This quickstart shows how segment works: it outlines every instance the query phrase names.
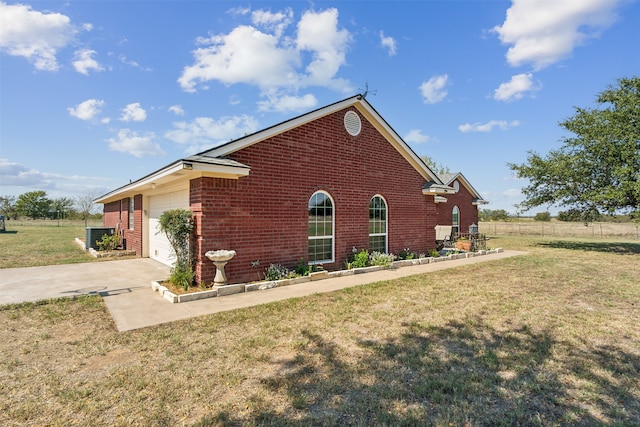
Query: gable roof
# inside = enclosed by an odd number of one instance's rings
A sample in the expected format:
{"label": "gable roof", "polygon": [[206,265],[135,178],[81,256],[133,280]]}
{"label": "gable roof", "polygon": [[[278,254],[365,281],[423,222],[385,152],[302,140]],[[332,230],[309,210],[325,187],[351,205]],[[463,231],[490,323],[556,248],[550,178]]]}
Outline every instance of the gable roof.
{"label": "gable roof", "polygon": [[285,121],[257,132],[205,151],[199,154],[204,156],[223,157],[287,131],[349,107],[355,107],[385,138],[426,180],[442,184],[440,179],[418,156],[362,95],[356,95]]}
{"label": "gable roof", "polygon": [[474,204],[487,204],[489,201],[484,200],[478,191],[475,189],[461,172],[456,172],[452,173],[443,173],[439,175],[440,178],[445,185],[450,186],[453,182],[457,180],[463,185],[464,185],[474,198]]}
{"label": "gable roof", "polygon": [[305,124],[349,107],[353,107],[374,126],[377,130],[405,159],[427,182],[423,192],[437,194],[453,192],[453,189],[444,184],[439,176],[431,170],[397,133],[368,102],[362,95],[356,95],[301,115],[264,129],[194,155],[176,161],[155,172],[108,193],[95,199],[95,203],[106,203],[144,192],[149,194],[160,184],[168,184],[173,181],[195,178],[201,176],[211,176],[235,179],[249,175],[251,167],[226,158],[230,154]]}

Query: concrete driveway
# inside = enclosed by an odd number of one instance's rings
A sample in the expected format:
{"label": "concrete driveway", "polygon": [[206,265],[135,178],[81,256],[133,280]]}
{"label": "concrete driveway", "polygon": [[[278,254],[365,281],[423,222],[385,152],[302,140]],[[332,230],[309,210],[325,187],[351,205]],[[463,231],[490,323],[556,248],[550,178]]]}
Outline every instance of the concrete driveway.
{"label": "concrete driveway", "polygon": [[98,294],[105,296],[128,293],[144,287],[149,288],[151,280],[160,280],[168,278],[170,267],[148,258],[140,258],[125,260],[112,260],[100,262],[21,268],[0,269],[0,304],[28,302],[52,298],[66,297],[78,295]]}

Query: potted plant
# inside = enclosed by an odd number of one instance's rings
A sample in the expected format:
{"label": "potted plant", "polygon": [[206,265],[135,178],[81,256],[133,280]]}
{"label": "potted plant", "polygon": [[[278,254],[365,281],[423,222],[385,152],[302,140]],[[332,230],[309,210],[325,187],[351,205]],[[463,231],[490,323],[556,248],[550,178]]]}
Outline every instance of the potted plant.
{"label": "potted plant", "polygon": [[456,248],[462,250],[466,251],[470,251],[471,249],[471,244],[472,242],[465,237],[461,237],[457,242],[456,240]]}

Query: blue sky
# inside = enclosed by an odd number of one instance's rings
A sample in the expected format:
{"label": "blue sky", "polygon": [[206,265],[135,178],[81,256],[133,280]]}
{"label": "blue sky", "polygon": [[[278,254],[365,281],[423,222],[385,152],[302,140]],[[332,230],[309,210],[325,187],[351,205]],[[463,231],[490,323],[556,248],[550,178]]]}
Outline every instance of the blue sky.
{"label": "blue sky", "polygon": [[506,163],[523,163],[529,150],[545,153],[560,146],[563,133],[557,122],[574,115],[574,107],[594,107],[594,97],[617,79],[640,74],[640,6],[637,2],[608,0],[416,1],[274,2],[168,1],[91,1],[1,2],[0,12],[0,196],[16,195],[35,190],[45,190],[50,198],[73,197],[91,192],[97,196],[148,174],[176,160],[359,93],[369,86],[368,101],[420,156],[425,154],[454,171],[461,171],[490,204],[485,207],[516,212],[514,205],[522,200],[520,190],[527,182],[514,179]]}

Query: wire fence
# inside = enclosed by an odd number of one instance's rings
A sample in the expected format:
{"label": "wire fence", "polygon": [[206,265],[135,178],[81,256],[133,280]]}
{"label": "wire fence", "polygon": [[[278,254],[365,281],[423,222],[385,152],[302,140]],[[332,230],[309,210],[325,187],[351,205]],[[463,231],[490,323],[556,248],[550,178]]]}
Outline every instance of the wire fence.
{"label": "wire fence", "polygon": [[590,223],[586,226],[582,223],[564,222],[479,222],[479,232],[488,236],[525,235],[569,237],[602,238],[600,239],[615,238],[627,238],[640,240],[640,228],[638,224],[630,223],[612,223],[602,222]]}

